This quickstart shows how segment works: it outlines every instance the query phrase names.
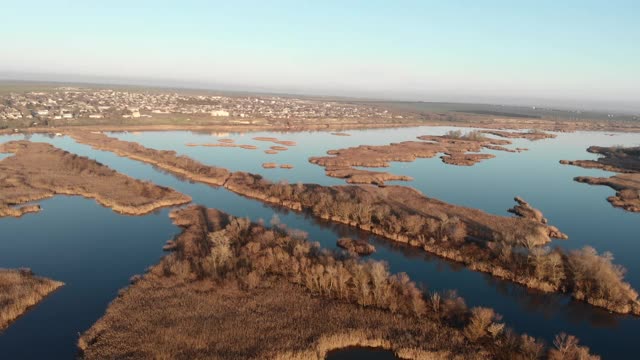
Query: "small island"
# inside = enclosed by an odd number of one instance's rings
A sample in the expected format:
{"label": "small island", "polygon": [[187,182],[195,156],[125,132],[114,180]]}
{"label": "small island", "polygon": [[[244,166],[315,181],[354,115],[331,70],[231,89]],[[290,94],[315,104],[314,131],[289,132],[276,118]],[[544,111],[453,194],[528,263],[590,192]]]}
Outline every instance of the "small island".
{"label": "small island", "polygon": [[273,169],[277,168],[284,169],[293,169],[294,167],[293,165],[289,164],[279,164],[271,162],[266,162],[262,164],[262,167],[265,169]]}
{"label": "small island", "polygon": [[[332,350],[356,346],[376,347],[391,350],[403,359],[451,358],[478,359],[494,358],[499,354],[507,358],[539,356],[553,360],[565,354],[595,360],[586,347],[578,346],[575,338],[571,337],[572,348],[567,352],[546,348],[530,336],[514,334],[491,308],[467,309],[463,299],[452,294],[424,294],[404,273],[391,275],[384,263],[375,261],[365,262],[319,250],[318,245],[277,227],[269,229],[241,218],[235,218],[214,209],[192,206],[172,212],[171,217],[184,231],[177,237],[175,250],[138,278],[111,303],[104,316],[79,338],[78,345],[82,359],[128,358],[164,358],[323,359]],[[562,333],[557,339],[568,338]]]}
{"label": "small island", "polygon": [[[575,299],[618,313],[640,315],[640,303],[637,292],[624,279],[624,269],[614,263],[608,253],[600,254],[591,247],[568,251],[546,246],[554,238],[567,239],[566,235],[553,226],[525,216],[511,217],[493,215],[480,210],[451,204],[425,196],[416,189],[400,186],[323,186],[315,184],[303,184],[271,183],[259,175],[242,172],[230,172],[225,169],[209,166],[171,152],[165,152],[162,159],[170,164],[181,164],[181,168],[170,167],[156,160],[148,160],[176,175],[214,185],[208,178],[202,179],[202,173],[227,174],[218,185],[243,196],[297,211],[307,211],[315,217],[358,228],[396,242],[405,243],[441,257],[463,264],[472,270],[488,273],[493,276],[546,292],[566,292]],[[106,136],[96,139],[92,136],[77,136],[78,141],[94,146],[99,143],[106,150],[137,149],[124,155],[143,161],[145,153],[154,150]]]}
{"label": "small island", "polygon": [[640,147],[606,147],[592,146],[587,149],[588,152],[603,155],[596,160],[561,160],[560,164],[579,166],[584,168],[601,169],[607,171],[619,173],[608,178],[600,177],[579,176],[574,178],[575,181],[594,185],[603,185],[608,186],[616,190],[616,195],[612,196],[607,199],[613,206],[618,207],[631,212],[640,212]]}
{"label": "small island", "polygon": [[129,215],[143,215],[164,207],[176,206],[190,202],[191,198],[172,189],[137,180],[117,172],[93,160],[58,149],[49,144],[24,141],[13,141],[0,145],[0,152],[13,153],[13,155],[0,161],[0,217],[7,216],[17,217],[28,213],[37,212],[41,209],[38,204],[19,205],[59,195],[77,195],[94,199],[100,204],[117,212]]}
{"label": "small island", "polygon": [[279,140],[278,138],[272,137],[254,137],[253,140],[267,142],[271,142],[276,144],[285,146],[289,147],[291,146],[295,146],[298,144],[294,141],[286,140]]}
{"label": "small island", "polygon": [[367,184],[384,185],[384,181],[412,181],[411,177],[376,171],[360,169],[355,167],[389,167],[391,162],[412,162],[419,158],[431,158],[442,153],[441,160],[447,164],[461,166],[471,166],[481,161],[495,157],[493,154],[479,153],[483,148],[488,149],[511,152],[516,151],[503,147],[510,144],[509,140],[493,139],[489,138],[479,131],[475,131],[465,134],[459,131],[452,131],[441,136],[426,135],[417,137],[420,141],[407,141],[378,146],[366,145],[336,150],[331,150],[326,153],[330,156],[308,158],[310,162],[325,167],[325,174],[332,177],[343,178],[350,184]]}
{"label": "small island", "polygon": [[10,323],[27,311],[30,307],[34,306],[52,292],[64,285],[62,282],[52,280],[35,276],[31,270],[27,269],[20,269],[16,270],[8,269],[0,269],[0,331],[8,327]]}
{"label": "small island", "polygon": [[534,141],[543,139],[556,138],[556,134],[548,133],[538,129],[533,129],[526,132],[501,131],[499,130],[481,130],[482,133],[494,135],[499,137],[508,138],[518,138],[527,139],[531,141]]}

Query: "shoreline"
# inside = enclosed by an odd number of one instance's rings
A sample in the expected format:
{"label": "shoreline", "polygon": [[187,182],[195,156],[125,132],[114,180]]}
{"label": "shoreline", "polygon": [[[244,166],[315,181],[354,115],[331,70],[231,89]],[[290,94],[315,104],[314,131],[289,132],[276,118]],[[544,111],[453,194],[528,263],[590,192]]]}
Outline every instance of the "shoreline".
{"label": "shoreline", "polygon": [[[479,210],[452,205],[425,196],[415,189],[397,186],[382,188],[362,186],[340,186],[326,187],[311,184],[289,185],[274,184],[264,180],[261,176],[242,172],[230,172],[225,169],[204,165],[190,158],[188,164],[198,171],[210,171],[221,176],[215,182],[207,181],[211,185],[223,187],[239,195],[298,211],[308,211],[314,216],[361,229],[390,240],[409,244],[441,257],[462,263],[469,269],[482,272],[532,288],[548,292],[567,292],[574,298],[618,313],[640,315],[640,303],[635,292],[621,279],[611,286],[620,287],[622,292],[629,292],[629,299],[618,303],[619,299],[609,300],[588,294],[577,288],[573,290],[564,282],[558,279],[552,281],[534,277],[527,272],[533,271],[526,254],[521,255],[516,251],[520,246],[539,247],[548,243],[551,236],[562,238],[564,235],[557,228],[526,218],[503,217],[489,214]],[[419,232],[412,236],[409,232],[389,231],[399,223],[385,225],[372,223],[368,224],[349,218],[355,214],[338,215],[340,209],[337,200],[341,193],[347,197],[347,203],[369,203],[380,200],[392,211],[404,211],[399,219],[412,216],[421,229],[428,229],[426,234]],[[106,151],[125,148],[146,151],[150,150],[138,144],[111,138],[103,134],[72,133],[72,137],[78,142]],[[557,250],[543,255],[542,260],[558,262],[565,272],[569,261],[590,255],[591,250],[584,248],[585,254],[578,252],[564,253]],[[196,182],[201,176],[184,167],[178,174]],[[327,204],[319,206],[314,196],[324,196],[328,196]],[[135,158],[135,153],[115,152],[121,156]],[[481,243],[463,241],[466,237],[477,238]],[[335,211],[328,210],[327,205],[337,206]],[[507,258],[497,258],[506,250]],[[165,152],[175,157],[175,152]],[[478,218],[484,219],[477,226]],[[441,215],[429,215],[435,211]],[[596,252],[594,259],[599,258]]]}
{"label": "shoreline", "polygon": [[561,160],[559,164],[576,166],[588,169],[598,169],[618,173],[609,177],[602,177],[580,176],[574,178],[574,181],[594,185],[602,185],[610,187],[616,192],[615,196],[608,197],[607,200],[613,206],[629,212],[640,212],[640,147],[607,147],[591,146],[586,150],[590,153],[597,154],[603,156],[595,160]]}
{"label": "shoreline", "polygon": [[148,214],[161,208],[182,205],[191,202],[191,198],[172,189],[135,179],[115,171],[93,160],[72,154],[45,143],[37,143],[26,141],[12,141],[0,145],[0,151],[14,154],[0,161],[0,169],[3,173],[0,177],[0,217],[7,216],[18,217],[42,210],[38,204],[22,205],[27,203],[50,198],[58,195],[77,196],[95,200],[100,205],[121,214],[138,216]]}
{"label": "shoreline", "polygon": [[[170,219],[183,230],[175,239],[176,247],[143,275],[134,277],[130,286],[123,290],[91,328],[81,335],[78,343],[81,359],[119,358],[125,355],[143,358],[188,358],[309,359],[323,360],[330,351],[356,346],[370,346],[390,350],[403,359],[448,358],[483,359],[495,358],[498,354],[512,356],[528,354],[532,344],[544,358],[554,359],[559,350],[545,348],[531,337],[512,333],[491,308],[467,308],[463,299],[454,295],[425,294],[404,274],[391,275],[382,262],[372,261],[363,262],[334,252],[317,252],[317,245],[280,227],[267,228],[244,219],[232,217],[217,210],[195,205],[171,212]],[[588,355],[588,348],[578,346],[576,350]]]}
{"label": "shoreline", "polygon": [[53,293],[65,284],[61,282],[42,277],[36,276],[28,269],[4,269],[0,268],[0,289],[2,292],[0,295],[0,337],[5,329],[47,297]]}
{"label": "shoreline", "polygon": [[517,151],[504,147],[512,144],[509,140],[488,138],[481,132],[474,130],[466,134],[459,131],[451,131],[444,135],[427,135],[417,136],[417,140],[405,141],[383,145],[363,145],[326,151],[326,156],[313,156],[308,158],[308,162],[323,167],[327,176],[346,179],[347,184],[372,184],[382,186],[385,181],[413,181],[411,177],[382,171],[364,170],[357,167],[378,168],[388,168],[391,162],[413,162],[419,159],[439,157],[443,163],[458,166],[472,166],[482,161],[494,158],[493,154],[480,153],[484,149],[511,152]]}
{"label": "shoreline", "polygon": [[[628,122],[584,121],[566,120],[558,121],[546,119],[532,120],[527,120],[507,118],[486,118],[463,121],[423,120],[413,120],[395,123],[373,122],[366,123],[358,122],[330,122],[288,126],[268,124],[264,125],[254,124],[256,125],[236,124],[238,125],[212,123],[208,124],[125,124],[75,125],[52,127],[39,127],[19,128],[17,133],[52,133],[71,131],[103,131],[107,132],[130,131],[178,131],[211,132],[245,132],[249,133],[265,131],[270,132],[295,132],[320,131],[339,132],[353,130],[417,127],[422,126],[440,127],[473,128],[490,131],[535,129],[544,131],[561,132],[587,131],[591,132],[600,131],[630,133],[640,133],[640,124]],[[0,129],[0,135],[7,135],[16,133],[13,129]]]}

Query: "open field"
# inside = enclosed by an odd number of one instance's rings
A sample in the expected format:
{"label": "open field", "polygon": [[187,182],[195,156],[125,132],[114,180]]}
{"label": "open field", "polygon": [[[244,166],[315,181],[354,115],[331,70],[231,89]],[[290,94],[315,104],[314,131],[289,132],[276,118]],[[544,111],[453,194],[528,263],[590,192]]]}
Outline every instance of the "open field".
{"label": "open field", "polygon": [[586,111],[561,109],[550,107],[540,107],[509,105],[485,104],[438,102],[385,101],[377,101],[352,101],[356,104],[366,104],[391,108],[401,111],[420,113],[424,114],[435,113],[444,113],[452,116],[477,115],[528,120],[533,120],[537,119],[559,121],[568,121],[617,122],[636,121],[640,120],[639,114],[624,112]]}
{"label": "open field", "polygon": [[50,293],[64,285],[64,283],[44,278],[37,277],[28,269],[15,270],[7,269],[0,269],[0,331],[6,328],[13,321],[25,312],[31,307],[35,305]]}
{"label": "open field", "polygon": [[134,179],[119,173],[93,160],[63,151],[48,144],[25,141],[13,141],[0,145],[0,152],[13,153],[13,155],[0,161],[0,216],[20,216],[26,213],[40,211],[39,206],[32,204],[19,207],[19,205],[59,195],[77,195],[95,199],[98,203],[120,213],[131,215],[142,215],[163,207],[185,204],[191,201],[189,197],[170,189]]}
{"label": "open field", "polygon": [[174,222],[185,229],[176,240],[175,251],[139,278],[111,304],[102,318],[79,339],[79,348],[84,359],[190,358],[211,359],[323,359],[329,351],[350,346],[369,346],[390,349],[404,359],[512,359],[516,357],[557,359],[578,356],[582,359],[598,359],[573,339],[567,350],[559,340],[557,349],[548,349],[528,335],[519,336],[507,329],[493,310],[485,308],[467,309],[463,300],[454,295],[424,294],[404,274],[390,275],[381,262],[361,262],[335,253],[323,252],[298,233],[277,228],[268,229],[244,219],[233,218],[214,210],[194,206],[171,213]]}

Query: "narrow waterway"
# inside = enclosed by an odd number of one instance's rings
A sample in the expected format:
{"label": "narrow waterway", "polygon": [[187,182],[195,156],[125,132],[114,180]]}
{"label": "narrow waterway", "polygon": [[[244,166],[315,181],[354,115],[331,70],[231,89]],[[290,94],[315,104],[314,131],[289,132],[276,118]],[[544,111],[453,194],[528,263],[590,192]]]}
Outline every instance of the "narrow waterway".
{"label": "narrow waterway", "polygon": [[[130,276],[141,273],[161,256],[161,245],[179,231],[168,219],[168,209],[144,217],[129,217],[116,214],[92,201],[76,197],[58,197],[41,202],[44,211],[18,219],[0,218],[0,267],[31,267],[37,274],[63,281],[67,284],[17,321],[0,336],[0,352],[9,359],[73,358],[76,338],[104,313],[107,305],[128,282]],[[604,358],[632,358],[640,325],[640,319],[612,314],[571,300],[567,296],[543,294],[472,271],[417,250],[374,237],[345,226],[319,221],[307,215],[265,205],[222,189],[185,181],[159,171],[150,166],[76,143],[68,138],[33,135],[31,141],[46,141],[66,150],[95,159],[127,175],[172,187],[192,197],[195,203],[217,208],[236,216],[270,220],[275,213],[287,226],[309,232],[309,238],[327,248],[335,248],[335,240],[342,236],[369,238],[378,248],[372,258],[387,261],[392,272],[404,272],[431,291],[457,290],[470,306],[490,306],[504,316],[504,321],[516,330],[551,342],[555,334],[564,331],[575,335]],[[572,182],[573,176],[607,173],[557,165],[558,158],[585,159],[594,157],[585,152],[585,142],[600,140],[633,145],[638,136],[621,135],[611,137],[601,134],[583,141],[576,141],[573,134],[562,134],[556,139],[533,143],[518,141],[514,146],[530,147],[530,151],[523,153],[496,153],[497,157],[472,167],[457,167],[442,164],[438,159],[422,159],[412,163],[394,163],[388,171],[414,176],[415,181],[404,185],[414,186],[429,196],[502,214],[512,205],[512,196],[519,195],[544,211],[550,222],[569,234],[570,240],[555,243],[560,246],[577,247],[590,243],[600,251],[613,251],[617,261],[629,269],[628,278],[635,288],[640,288],[640,267],[635,260],[640,252],[637,236],[640,231],[640,216],[613,208],[606,200],[613,190]],[[236,138],[238,143],[250,143],[253,136],[273,136],[298,142],[298,146],[277,155],[266,155],[261,150],[185,147],[186,142],[212,142],[211,134],[193,134],[184,132],[128,134],[117,135],[150,147],[175,150],[209,164],[264,174],[269,179],[341,184],[343,180],[324,177],[323,168],[305,162],[308,156],[324,154],[325,150],[360,144],[383,144],[411,139],[418,135],[441,132],[447,129],[420,128],[414,129],[353,131],[351,137],[339,138],[325,133],[261,134],[221,134]],[[265,160],[294,164],[294,170],[264,170],[259,166]],[[0,142],[20,138],[0,136]]]}

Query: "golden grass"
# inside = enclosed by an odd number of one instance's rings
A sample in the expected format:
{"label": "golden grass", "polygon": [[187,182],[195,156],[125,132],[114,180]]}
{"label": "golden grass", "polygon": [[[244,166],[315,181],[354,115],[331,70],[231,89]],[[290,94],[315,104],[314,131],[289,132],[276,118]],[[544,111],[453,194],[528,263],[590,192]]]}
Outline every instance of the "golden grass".
{"label": "golden grass", "polygon": [[20,270],[0,269],[0,330],[4,329],[13,321],[25,312],[31,307],[35,305],[50,293],[63,285],[64,283],[48,279],[34,276],[32,272],[24,269]]}
{"label": "golden grass", "polygon": [[[207,280],[190,282],[148,274],[113,302],[104,317],[80,338],[80,345],[86,359],[194,359],[323,359],[329,351],[354,345],[383,347],[397,352],[416,347],[425,352],[451,347],[463,353],[459,358],[474,359],[489,358],[483,351],[476,351],[458,331],[441,327],[434,323],[422,323],[416,320],[408,320],[388,312],[311,296],[300,287],[281,280],[250,290],[245,290],[230,282],[218,286]],[[412,340],[393,341],[393,334],[404,334]]]}
{"label": "golden grass", "polygon": [[[175,223],[186,229],[176,239],[175,253],[169,255],[114,300],[103,317],[79,339],[78,345],[85,359],[288,359],[323,359],[329,351],[350,346],[375,346],[409,354],[426,354],[440,351],[456,355],[447,358],[474,359],[489,358],[490,347],[467,341],[461,330],[429,317],[413,315],[410,303],[392,311],[377,305],[363,306],[357,303],[361,293],[354,292],[341,301],[323,292],[311,291],[309,287],[316,280],[303,280],[304,273],[290,274],[294,267],[306,266],[316,268],[326,260],[326,267],[347,266],[355,271],[366,271],[368,265],[344,262],[327,254],[321,255],[313,250],[313,245],[303,240],[244,221],[237,221],[217,211],[191,207],[173,212],[171,216]],[[389,289],[389,298],[405,299],[404,291],[417,291],[411,283],[397,282],[399,293]],[[380,281],[394,281],[389,274],[380,273]],[[235,264],[221,265],[222,253]],[[220,246],[232,246],[231,252],[220,252]],[[288,258],[282,250],[290,252],[299,259]]]}
{"label": "golden grass", "polygon": [[39,207],[32,205],[17,207],[13,206],[59,195],[76,195],[94,199],[100,204],[117,212],[132,215],[140,215],[149,213],[163,207],[179,205],[190,202],[191,198],[172,189],[131,178],[115,171],[91,159],[78,156],[56,148],[48,144],[25,141],[13,141],[0,145],[0,152],[10,152],[14,155],[0,161],[0,216],[19,216],[25,213],[38,211]]}
{"label": "golden grass", "polygon": [[[609,277],[615,281],[610,284],[601,284],[603,278],[591,274],[586,282],[598,284],[585,293],[583,285],[573,283],[575,270],[567,266],[568,255],[559,250],[547,251],[541,247],[551,241],[551,237],[559,233],[558,229],[529,219],[491,215],[480,210],[453,205],[425,196],[415,189],[397,186],[381,188],[366,186],[337,186],[327,187],[311,184],[270,183],[259,175],[241,172],[231,173],[225,169],[208,166],[170,151],[161,151],[145,148],[136,143],[122,141],[102,135],[83,132],[72,135],[77,141],[133,159],[143,161],[192,180],[220,186],[244,196],[298,211],[308,210],[316,217],[356,227],[391,240],[408,244],[445,258],[462,263],[472,270],[484,272],[533,288],[548,292],[559,291],[570,293],[576,299],[617,312],[640,314],[640,303],[637,294],[621,276]],[[440,137],[420,136],[427,143],[432,142],[458,144],[464,140],[464,148],[473,143],[480,147],[488,141],[451,139]],[[524,247],[533,247],[542,251],[536,263],[530,261],[528,252],[518,250]],[[491,140],[492,144],[506,143],[506,140]],[[603,293],[600,289],[615,289]],[[331,156],[337,151],[328,151]],[[466,158],[464,155],[451,158]],[[206,177],[202,174],[214,174]]]}
{"label": "golden grass", "polygon": [[[281,228],[268,229],[244,219],[233,218],[216,210],[193,206],[172,212],[171,219],[185,230],[176,239],[175,252],[165,257],[111,303],[104,316],[79,338],[78,346],[84,359],[272,359],[276,360],[323,359],[330,351],[353,346],[377,347],[391,350],[404,359],[490,359],[533,358],[532,353],[543,355],[543,347],[530,337],[520,337],[509,331],[501,332],[505,324],[493,323],[497,318],[492,309],[476,308],[469,312],[460,298],[432,296],[425,299],[405,275],[390,275],[379,262],[364,263],[332,253],[319,251],[317,246]],[[572,337],[571,349],[581,351],[585,359],[596,359]]]}

